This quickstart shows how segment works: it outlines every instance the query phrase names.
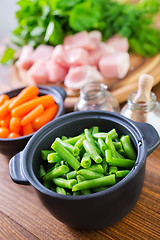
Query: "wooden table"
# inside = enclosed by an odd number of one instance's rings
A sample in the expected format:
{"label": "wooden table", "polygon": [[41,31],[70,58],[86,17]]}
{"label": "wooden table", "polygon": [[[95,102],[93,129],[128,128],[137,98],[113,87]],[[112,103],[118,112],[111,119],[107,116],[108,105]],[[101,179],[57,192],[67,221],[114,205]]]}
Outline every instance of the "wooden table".
{"label": "wooden table", "polygon": [[[156,240],[160,239],[160,146],[147,158],[146,165],[146,172],[144,184],[140,197],[135,207],[129,214],[120,221],[113,225],[102,229],[87,231],[76,230],[65,225],[54,218],[45,208],[40,201],[32,186],[24,186],[13,183],[9,176],[8,165],[9,159],[0,154],[0,240],[36,239],[49,240],[49,239],[62,240],[70,239],[75,240],[95,240],[112,239],[116,240],[123,239],[137,239]],[[8,78],[8,69],[1,66],[0,73],[0,92],[10,89]],[[153,90],[157,97],[160,103],[160,83],[154,87]]]}

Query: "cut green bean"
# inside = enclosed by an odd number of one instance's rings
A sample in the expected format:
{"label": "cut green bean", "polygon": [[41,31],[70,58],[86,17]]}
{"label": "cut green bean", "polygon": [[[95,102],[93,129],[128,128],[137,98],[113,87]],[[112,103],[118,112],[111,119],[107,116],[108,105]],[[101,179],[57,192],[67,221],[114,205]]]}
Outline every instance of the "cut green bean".
{"label": "cut green bean", "polygon": [[122,136],[120,139],[121,142],[125,152],[129,159],[136,160],[136,153],[130,139],[129,135],[125,135],[127,136]]}
{"label": "cut green bean", "polygon": [[82,176],[86,179],[89,180],[90,179],[94,179],[99,178],[105,176],[101,173],[100,173],[86,169],[82,169],[80,170],[76,173]]}
{"label": "cut green bean", "polygon": [[109,137],[111,136],[107,136],[106,139],[106,143],[108,147],[111,151],[113,157],[117,157],[117,155],[115,147],[111,138]]}
{"label": "cut green bean", "polygon": [[116,176],[122,178],[123,178],[127,175],[129,175],[127,174],[131,171],[127,170],[120,170],[116,172]]}
{"label": "cut green bean", "polygon": [[67,195],[66,190],[64,188],[57,186],[56,188],[56,192],[60,194]]}
{"label": "cut green bean", "polygon": [[59,156],[59,154],[55,152],[51,152],[53,153],[48,154],[47,159],[49,163],[54,163],[59,162],[63,159]]}
{"label": "cut green bean", "polygon": [[77,175],[77,171],[71,171],[67,173],[66,176],[68,180],[71,179],[75,179]]}
{"label": "cut green bean", "polygon": [[43,160],[47,160],[48,154],[53,153],[53,150],[41,150],[41,156]]}
{"label": "cut green bean", "polygon": [[88,169],[89,170],[101,173],[104,173],[104,170],[102,165],[100,164],[95,164],[91,165]]}
{"label": "cut green bean", "polygon": [[88,141],[88,142],[92,144],[96,150],[99,155],[100,153],[100,149],[96,146],[95,141],[95,140],[92,135],[90,131],[88,130],[90,129],[85,129],[84,131],[86,138]]}
{"label": "cut green bean", "polygon": [[107,132],[101,132],[93,134],[94,137],[97,138],[101,138],[105,140],[108,135],[112,140],[113,140],[118,137],[118,134],[115,129],[114,129],[110,130],[110,131],[106,133]]}
{"label": "cut green bean", "polygon": [[105,158],[106,162],[110,161],[112,158],[112,153],[110,149],[106,149],[105,152]]}
{"label": "cut green bean", "polygon": [[77,183],[77,184],[73,186],[72,190],[73,192],[75,191],[87,189],[98,187],[105,187],[114,185],[116,181],[115,180],[115,175],[113,174],[114,175],[104,176],[105,177],[89,180],[87,180],[83,182]]}
{"label": "cut green bean", "polygon": [[77,183],[77,180],[75,179],[67,180],[63,178],[54,178],[52,181],[58,186],[64,188],[72,189],[74,185],[78,184]]}
{"label": "cut green bean", "polygon": [[74,144],[85,134],[82,134],[72,137],[69,138],[65,140],[63,141],[72,145],[76,145]]}
{"label": "cut green bean", "polygon": [[40,165],[39,174],[40,178],[42,178],[46,173],[46,172],[43,165],[42,164]]}
{"label": "cut green bean", "polygon": [[98,138],[98,142],[100,150],[103,151],[107,149],[107,145],[106,144],[103,140],[102,138]]}
{"label": "cut green bean", "polygon": [[103,171],[104,175],[106,175],[108,168],[108,162],[107,164],[106,159],[103,159],[102,164]]}
{"label": "cut green bean", "polygon": [[92,145],[94,144],[90,143],[86,138],[83,142],[83,145],[86,151],[93,160],[97,163],[101,163],[102,161],[102,160],[101,156],[97,153],[96,148]]}
{"label": "cut green bean", "polygon": [[99,133],[99,127],[97,126],[93,126],[92,131],[92,135],[96,134],[94,133]]}
{"label": "cut green bean", "polygon": [[[90,189],[83,189],[85,190],[81,190],[82,195],[86,195],[91,194],[91,193]],[[83,176],[79,175],[78,174],[77,179],[78,183],[82,182],[86,180]]]}
{"label": "cut green bean", "polygon": [[53,169],[53,170],[47,173],[45,173],[47,174],[43,176],[43,180],[45,181],[49,181],[53,179],[54,178],[56,178],[62,175],[63,174],[65,174],[71,170],[65,165],[62,165],[58,167]]}
{"label": "cut green bean", "polygon": [[82,158],[81,161],[81,166],[84,168],[89,168],[90,167],[92,162],[90,156],[89,157],[88,153],[85,153]]}
{"label": "cut green bean", "polygon": [[109,165],[113,165],[114,166],[126,168],[127,170],[130,169],[134,166],[135,162],[134,160],[128,159],[112,158],[112,159],[107,161]]}
{"label": "cut green bean", "polygon": [[83,146],[83,142],[86,137],[84,136],[86,135],[82,135],[80,139],[78,139],[74,146],[79,148],[80,150]]}
{"label": "cut green bean", "polygon": [[[75,156],[79,155],[79,148],[72,145],[68,143],[63,141],[59,138],[56,138],[56,142],[57,140],[60,144],[61,142],[61,146],[62,145],[70,152]],[[52,149],[52,146],[51,147]]]}
{"label": "cut green bean", "polygon": [[109,166],[109,174],[116,174],[116,173],[118,170],[117,166]]}
{"label": "cut green bean", "polygon": [[79,161],[73,156],[74,155],[70,153],[59,141],[55,140],[51,147],[59,154],[61,158],[65,160],[74,170],[78,170],[80,167],[81,166]]}

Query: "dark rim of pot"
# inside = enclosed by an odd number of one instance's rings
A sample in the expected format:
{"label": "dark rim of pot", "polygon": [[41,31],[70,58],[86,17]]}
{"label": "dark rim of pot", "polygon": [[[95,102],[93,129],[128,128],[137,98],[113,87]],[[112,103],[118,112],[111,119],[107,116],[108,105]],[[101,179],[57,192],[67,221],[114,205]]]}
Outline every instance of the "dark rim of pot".
{"label": "dark rim of pot", "polygon": [[[78,112],[74,112],[66,114],[62,116],[61,116],[53,122],[51,122],[47,124],[43,127],[36,133],[33,136],[29,141],[25,148],[23,152],[23,165],[24,173],[27,179],[32,186],[40,192],[49,196],[68,200],[82,199],[86,199],[93,198],[108,194],[122,187],[128,182],[133,179],[138,172],[139,170],[142,166],[143,165],[146,158],[145,153],[145,145],[143,141],[143,139],[140,132],[133,122],[119,114],[105,111],[97,110],[90,111]],[[33,168],[34,167],[31,167],[31,171],[30,173],[27,169],[27,165],[30,163],[27,161],[27,156],[29,152],[30,156],[30,160],[33,156],[33,153],[31,148],[34,144],[34,142],[39,140],[40,141],[42,137],[43,136],[47,134],[47,129],[49,130],[50,126],[54,123],[54,128],[59,126],[65,124],[65,120],[72,118],[72,121],[74,121],[73,118],[79,116],[83,116],[83,114],[89,114],[92,113],[99,115],[101,114],[103,115],[107,114],[107,119],[111,119],[113,122],[113,118],[117,118],[120,120],[120,124],[124,127],[130,132],[137,143],[137,159],[134,166],[126,177],[125,177],[120,181],[114,185],[105,190],[99,192],[86,195],[72,196],[59,194],[50,190],[43,186],[43,185],[37,178],[34,173]],[[97,118],[101,118],[100,116]],[[139,142],[141,142],[140,146]],[[66,122],[67,123],[70,121]]]}
{"label": "dark rim of pot", "polygon": [[[53,120],[57,118],[62,113],[63,113],[64,104],[63,99],[60,93],[55,89],[51,87],[45,86],[41,86],[37,85],[37,86],[39,89],[39,95],[47,95],[47,94],[51,95],[55,97],[56,96],[55,102],[59,97],[60,103],[61,104],[57,103],[59,107],[58,112]],[[0,141],[5,142],[12,142],[10,143],[15,142],[22,141],[24,139],[31,138],[36,132],[33,133],[28,135],[15,138],[10,138],[12,139],[6,138],[0,138]],[[21,88],[10,90],[12,91],[1,93],[4,94],[5,94],[9,96],[9,97],[13,97],[17,95],[21,90],[25,88],[26,87],[21,87]]]}

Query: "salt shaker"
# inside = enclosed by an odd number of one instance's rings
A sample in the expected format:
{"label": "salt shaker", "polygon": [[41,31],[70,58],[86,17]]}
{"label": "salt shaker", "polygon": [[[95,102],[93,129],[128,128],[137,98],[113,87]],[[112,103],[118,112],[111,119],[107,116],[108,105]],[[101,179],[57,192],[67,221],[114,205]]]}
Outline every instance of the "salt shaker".
{"label": "salt shaker", "polygon": [[134,121],[151,123],[150,124],[156,129],[160,136],[160,105],[157,101],[156,95],[152,92],[151,91],[153,84],[154,79],[151,75],[147,74],[142,74],[139,79],[138,86],[138,91],[135,91],[130,94],[128,98],[127,103],[121,110],[120,114],[121,114]]}
{"label": "salt shaker", "polygon": [[74,108],[75,111],[96,110],[104,110],[108,111],[119,112],[119,105],[115,98],[112,95],[107,89],[107,86],[104,84],[100,82],[88,82],[80,91],[80,96]]}

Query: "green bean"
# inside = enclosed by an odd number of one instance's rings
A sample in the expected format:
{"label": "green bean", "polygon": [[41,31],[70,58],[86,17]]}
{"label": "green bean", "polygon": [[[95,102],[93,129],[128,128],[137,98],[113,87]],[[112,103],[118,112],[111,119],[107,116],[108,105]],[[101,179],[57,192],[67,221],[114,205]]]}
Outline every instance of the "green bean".
{"label": "green bean", "polygon": [[63,141],[72,145],[76,145],[74,144],[85,134],[81,134],[74,137],[71,137],[65,140]]}
{"label": "green bean", "polygon": [[[86,195],[91,194],[91,193],[90,189],[83,189],[85,190],[81,190],[82,195]],[[82,182],[86,180],[83,176],[79,175],[78,174],[77,179],[78,183]]]}
{"label": "green bean", "polygon": [[43,160],[47,160],[47,158],[48,154],[53,153],[53,150],[41,150],[41,156]]}
{"label": "green bean", "polygon": [[91,160],[90,156],[86,153],[85,153],[82,158],[81,161],[81,166],[84,168],[89,168],[91,165]]}
{"label": "green bean", "polygon": [[67,195],[66,190],[64,188],[57,186],[56,187],[56,192],[60,194]]}
{"label": "green bean", "polygon": [[86,137],[84,136],[86,135],[82,135],[80,139],[78,139],[74,146],[79,148],[80,150],[83,146],[83,142]]}
{"label": "green bean", "polygon": [[71,179],[75,179],[77,175],[77,171],[71,171],[67,173],[66,176],[68,180]]}
{"label": "green bean", "polygon": [[88,169],[89,170],[101,173],[104,173],[104,170],[102,165],[100,164],[95,164],[91,165]]}
{"label": "green bean", "polygon": [[123,178],[127,175],[129,175],[127,174],[131,171],[127,170],[120,170],[116,172],[116,176],[122,178]]}
{"label": "green bean", "polygon": [[[65,148],[75,156],[79,155],[79,148],[72,145],[68,143],[63,141],[59,138],[56,138],[56,141],[60,142]],[[51,147],[52,149],[52,146]]]}
{"label": "green bean", "polygon": [[123,167],[127,169],[127,170],[132,168],[134,166],[135,162],[134,160],[128,159],[122,158],[124,159],[116,158],[112,158],[111,160],[107,160],[108,164],[111,165],[119,167]]}
{"label": "green bean", "polygon": [[130,139],[129,135],[125,135],[127,136],[122,136],[120,139],[121,142],[125,152],[128,157],[129,158],[133,160],[136,160],[136,153]]}
{"label": "green bean", "polygon": [[93,145],[96,150],[99,155],[100,153],[100,149],[96,146],[94,137],[92,135],[90,131],[88,131],[90,130],[86,128],[84,131],[86,138],[88,141],[89,142]]}
{"label": "green bean", "polygon": [[117,166],[109,166],[109,174],[116,174],[116,173],[118,170]]}
{"label": "green bean", "polygon": [[55,152],[51,152],[53,153],[48,154],[47,159],[49,163],[54,163],[59,162],[63,159],[59,156],[59,154]]}
{"label": "green bean", "polygon": [[106,162],[110,161],[112,158],[112,154],[111,149],[106,149],[105,152],[105,158]]}
{"label": "green bean", "polygon": [[97,172],[86,169],[80,169],[77,173],[77,174],[82,176],[86,179],[89,180],[90,179],[94,179],[99,178],[105,176],[101,173]]}
{"label": "green bean", "polygon": [[109,137],[111,136],[107,136],[106,139],[106,143],[108,147],[111,151],[113,157],[117,157],[117,155],[115,147],[111,138]]}
{"label": "green bean", "polygon": [[73,156],[74,155],[70,153],[59,141],[55,140],[51,147],[59,154],[61,158],[65,160],[74,170],[78,170],[80,167],[81,166],[79,161]]}
{"label": "green bean", "polygon": [[100,150],[103,151],[107,149],[107,146],[105,142],[100,138],[98,138],[98,142]]}
{"label": "green bean", "polygon": [[76,184],[76,186],[75,184],[72,189],[73,193],[75,191],[87,189],[98,187],[104,187],[111,186],[115,184],[115,175],[113,174],[114,175],[105,176],[100,178],[89,180],[84,181]]}
{"label": "green bean", "polygon": [[92,145],[94,144],[90,143],[86,138],[83,142],[83,145],[86,151],[93,160],[97,163],[101,163],[102,161],[102,160],[101,156],[97,153],[96,148]]}
{"label": "green bean", "polygon": [[106,175],[108,169],[108,165],[105,158],[104,160],[103,158],[102,162],[102,166],[104,175]]}
{"label": "green bean", "polygon": [[92,135],[96,134],[94,133],[99,133],[99,127],[97,126],[93,126],[92,131]]}
{"label": "green bean", "polygon": [[57,186],[64,188],[72,189],[75,184],[76,186],[77,182],[77,181],[78,180],[74,179],[67,180],[63,178],[53,178],[52,182],[53,181]]}
{"label": "green bean", "polygon": [[108,135],[112,140],[113,140],[118,137],[118,134],[115,129],[114,129],[110,130],[110,131],[106,133],[107,132],[101,132],[93,134],[94,137],[97,138],[101,138],[105,140]]}
{"label": "green bean", "polygon": [[45,181],[49,181],[53,179],[53,178],[57,178],[57,177],[61,176],[61,175],[66,173],[69,172],[70,169],[65,165],[62,165],[58,167],[53,169],[53,170],[47,173],[43,176],[43,180]]}
{"label": "green bean", "polygon": [[46,173],[46,172],[43,165],[42,164],[40,165],[39,174],[40,178],[44,176]]}
{"label": "green bean", "polygon": [[114,145],[116,150],[122,150],[123,148],[122,149],[122,144],[119,140],[119,142],[113,142]]}
{"label": "green bean", "polygon": [[67,136],[63,136],[62,135],[61,140],[63,140],[63,141],[68,139],[68,137]]}

